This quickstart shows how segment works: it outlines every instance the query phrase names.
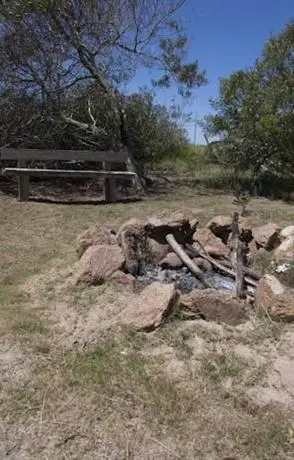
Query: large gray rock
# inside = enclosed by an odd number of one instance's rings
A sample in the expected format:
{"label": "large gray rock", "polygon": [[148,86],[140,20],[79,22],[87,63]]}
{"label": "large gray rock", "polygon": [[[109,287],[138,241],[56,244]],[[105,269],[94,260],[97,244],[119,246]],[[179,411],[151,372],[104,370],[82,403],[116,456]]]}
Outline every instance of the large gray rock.
{"label": "large gray rock", "polygon": [[277,247],[280,243],[280,227],[275,223],[271,222],[267,224],[252,230],[253,237],[258,247],[261,247],[267,250],[271,250]]}
{"label": "large gray rock", "polygon": [[199,229],[195,232],[193,237],[194,241],[200,242],[199,243],[209,255],[220,258],[228,255],[228,247],[223,243],[221,239],[215,236],[207,227],[203,229]]}
{"label": "large gray rock", "polygon": [[125,260],[122,250],[118,245],[100,245],[98,246],[92,246],[87,249],[81,258],[77,263],[74,272],[74,279],[76,284],[95,285],[101,284],[111,277],[113,273],[122,268],[124,264]]}
{"label": "large gray rock", "polygon": [[123,310],[117,319],[118,323],[146,332],[151,331],[160,326],[168,315],[172,312],[176,305],[179,297],[179,293],[175,288],[173,284],[163,284],[156,282],[146,287],[133,301],[131,301],[129,306]]}
{"label": "large gray rock", "polygon": [[210,220],[206,226],[215,236],[219,238],[225,243],[226,243],[231,232],[232,220],[232,218],[228,216],[223,216],[219,215]]}
{"label": "large gray rock", "polygon": [[197,314],[202,318],[210,321],[214,321],[220,323],[225,323],[234,326],[240,324],[248,319],[247,306],[242,302],[234,297],[229,293],[224,292],[211,289],[206,289],[204,290],[193,290],[188,294],[181,296],[179,303],[180,311],[189,316],[192,314]]}
{"label": "large gray rock", "polygon": [[256,308],[267,313],[274,319],[290,321],[294,321],[294,289],[288,287],[283,284],[273,275],[265,275],[259,282],[255,294],[255,302]]}

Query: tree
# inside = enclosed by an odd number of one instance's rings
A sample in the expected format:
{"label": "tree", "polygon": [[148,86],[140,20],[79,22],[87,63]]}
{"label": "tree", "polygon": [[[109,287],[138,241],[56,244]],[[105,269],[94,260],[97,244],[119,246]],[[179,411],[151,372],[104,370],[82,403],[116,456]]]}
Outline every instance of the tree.
{"label": "tree", "polygon": [[74,127],[84,143],[89,143],[89,132],[97,137],[103,133],[93,115],[91,95],[87,93],[88,99],[88,122],[79,120],[68,108],[72,90],[81,91],[94,85],[110,111],[114,130],[119,131],[119,137],[123,144],[127,145],[127,135],[124,131],[125,99],[122,95],[122,85],[131,80],[137,69],[143,66],[157,71],[161,74],[153,84],[167,88],[176,83],[179,93],[184,97],[189,97],[193,90],[205,82],[205,75],[199,68],[197,61],[187,63],[185,59],[188,45],[188,41],[177,15],[187,0],[13,0],[3,1],[0,7],[1,26],[0,56],[1,60],[0,81],[1,88],[19,91],[35,98],[42,108],[43,114],[46,120],[54,120],[59,124]]}
{"label": "tree", "polygon": [[261,57],[251,69],[236,72],[220,82],[219,97],[211,102],[216,114],[205,118],[204,125],[206,135],[210,137],[218,137],[221,142],[217,143],[216,152],[220,161],[228,165],[232,165],[236,171],[249,171],[252,176],[252,185],[256,184],[265,173],[286,176],[293,173],[294,159],[294,22],[288,24],[282,32],[276,36],[269,39],[265,46]]}

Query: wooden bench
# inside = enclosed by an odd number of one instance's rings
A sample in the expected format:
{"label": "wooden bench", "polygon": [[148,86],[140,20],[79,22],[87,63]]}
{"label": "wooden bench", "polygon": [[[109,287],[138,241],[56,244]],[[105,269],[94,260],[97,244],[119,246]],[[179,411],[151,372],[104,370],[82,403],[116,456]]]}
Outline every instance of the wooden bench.
{"label": "wooden bench", "polygon": [[[28,201],[30,192],[30,177],[32,176],[48,178],[53,177],[74,177],[78,178],[87,177],[91,178],[101,176],[104,180],[104,196],[106,202],[115,202],[117,198],[116,195],[116,178],[126,178],[135,179],[136,173],[129,171],[111,171],[111,165],[114,163],[123,163],[127,164],[128,160],[127,152],[101,151],[58,150],[20,149],[0,149],[0,160],[12,160],[17,161],[17,168],[5,168],[3,172],[7,175],[12,176],[18,176],[18,192],[20,201]],[[96,162],[102,163],[102,170],[43,169],[37,168],[28,168],[26,164],[30,161],[45,161],[86,162]]]}

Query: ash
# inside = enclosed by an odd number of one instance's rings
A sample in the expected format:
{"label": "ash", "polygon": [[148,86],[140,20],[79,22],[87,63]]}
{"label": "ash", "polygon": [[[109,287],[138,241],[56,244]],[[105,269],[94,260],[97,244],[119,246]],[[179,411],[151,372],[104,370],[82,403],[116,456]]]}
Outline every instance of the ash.
{"label": "ash", "polygon": [[[157,266],[150,266],[145,268],[145,272],[137,277],[137,282],[138,288],[142,287],[142,288],[156,281],[166,284],[175,283],[176,287],[184,294],[196,289],[202,289],[204,288],[201,282],[194,276],[190,272],[186,267],[175,269],[163,269]],[[211,272],[204,275],[205,280],[210,287],[219,290],[231,292],[234,288],[235,284],[234,280],[215,272]]]}

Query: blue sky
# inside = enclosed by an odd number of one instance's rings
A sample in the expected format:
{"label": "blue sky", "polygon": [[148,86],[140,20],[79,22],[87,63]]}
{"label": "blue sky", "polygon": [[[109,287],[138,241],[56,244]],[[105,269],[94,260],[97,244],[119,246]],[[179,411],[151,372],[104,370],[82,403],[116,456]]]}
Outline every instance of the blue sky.
{"label": "blue sky", "polygon": [[[186,31],[190,39],[189,58],[198,58],[200,66],[206,70],[209,83],[204,87],[199,89],[188,110],[193,112],[194,116],[200,119],[211,111],[209,105],[209,98],[217,96],[219,78],[227,76],[234,71],[251,66],[262,51],[263,45],[270,35],[278,33],[289,20],[294,18],[294,0],[188,0],[181,14],[185,23]],[[146,71],[139,71],[131,86],[133,90],[150,83],[150,74]],[[157,98],[158,102],[169,105],[176,90],[157,91]],[[205,143],[200,127],[198,126],[196,136],[196,143]],[[187,126],[192,142],[194,139],[194,126]]]}

